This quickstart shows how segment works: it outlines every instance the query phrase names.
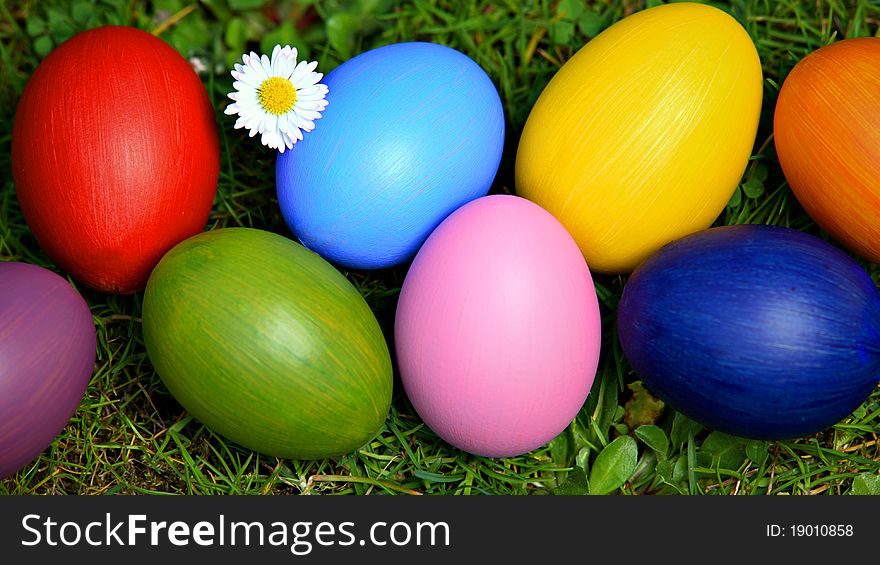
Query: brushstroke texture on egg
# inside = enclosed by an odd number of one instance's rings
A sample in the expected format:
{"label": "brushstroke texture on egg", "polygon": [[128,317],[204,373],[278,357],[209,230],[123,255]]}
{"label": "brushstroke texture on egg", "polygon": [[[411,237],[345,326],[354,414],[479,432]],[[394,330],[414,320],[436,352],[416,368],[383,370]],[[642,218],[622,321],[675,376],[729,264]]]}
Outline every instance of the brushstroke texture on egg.
{"label": "brushstroke texture on egg", "polygon": [[346,267],[371,269],[391,266],[411,259],[434,228],[451,212],[465,203],[488,193],[500,162],[505,131],[503,111],[495,86],[480,66],[461,52],[438,44],[414,42],[388,45],[364,53],[335,68],[323,81],[329,87],[328,106],[316,126],[293,150],[279,155],[276,168],[278,199],[287,224],[302,244],[332,262]]}
{"label": "brushstroke texture on egg", "polygon": [[413,406],[430,428],[449,443],[468,452],[491,457],[514,456],[540,447],[565,430],[582,406],[594,380],[599,355],[600,323],[597,298],[590,273],[573,239],[551,215],[533,203],[514,196],[496,195],[477,199],[454,212],[434,232],[416,256],[403,284],[397,311],[395,331],[396,349],[402,383]]}
{"label": "brushstroke texture on egg", "polygon": [[0,262],[0,479],[16,472],[34,459],[51,444],[66,425],[81,402],[93,370],[96,354],[96,333],[90,310],[85,301],[65,279],[42,267],[18,262]]}
{"label": "brushstroke texture on egg", "polygon": [[91,287],[106,292],[132,293],[143,289],[152,268],[172,245],[204,229],[213,202],[219,171],[219,142],[213,107],[203,84],[185,59],[168,44],[149,33],[129,27],[107,26],[80,33],[57,47],[41,62],[28,82],[18,106],[13,130],[12,161],[16,192],[28,224],[43,250],[61,269]]}
{"label": "brushstroke texture on egg", "polygon": [[665,243],[710,226],[727,203],[741,178],[754,144],[762,100],[762,69],[756,50],[747,32],[734,18],[714,7],[690,3],[676,3],[643,10],[616,23],[586,44],[557,72],[538,99],[527,120],[516,156],[516,192],[549,210],[573,235],[592,270],[603,272],[628,272]]}
{"label": "brushstroke texture on egg", "polygon": [[798,200],[817,223],[849,248],[873,262],[880,262],[880,127],[880,37],[843,40],[824,47],[808,55],[797,64],[784,81],[777,102],[774,120],[774,139],[780,164],[790,185]]}
{"label": "brushstroke texture on egg", "polygon": [[618,310],[618,334],[625,355],[649,389],[682,413],[719,431],[759,439],[791,439],[816,433],[846,417],[866,399],[880,379],[880,294],[868,274],[848,255],[814,236],[786,228],[752,225],[713,228],[668,244],[639,267],[628,280]]}
{"label": "brushstroke texture on egg", "polygon": [[226,228],[199,234],[175,246],[161,261],[149,279],[143,304],[143,329],[146,348],[157,372],[176,399],[194,416],[216,432],[251,449],[276,456],[303,459],[320,459],[350,452],[368,442],[383,424],[391,402],[392,374],[390,354],[377,320],[360,293],[345,277],[324,260],[297,243],[276,234],[248,228]]}

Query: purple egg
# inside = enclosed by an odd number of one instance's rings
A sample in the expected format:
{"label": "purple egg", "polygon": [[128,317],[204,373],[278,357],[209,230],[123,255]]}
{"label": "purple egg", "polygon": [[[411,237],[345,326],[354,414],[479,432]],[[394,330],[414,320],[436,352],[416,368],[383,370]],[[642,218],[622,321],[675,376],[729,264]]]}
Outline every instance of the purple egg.
{"label": "purple egg", "polygon": [[34,265],[12,262],[0,262],[0,480],[20,470],[50,445],[65,426],[81,401],[92,373],[96,354],[96,333],[89,308],[85,301],[65,279],[48,270]]}

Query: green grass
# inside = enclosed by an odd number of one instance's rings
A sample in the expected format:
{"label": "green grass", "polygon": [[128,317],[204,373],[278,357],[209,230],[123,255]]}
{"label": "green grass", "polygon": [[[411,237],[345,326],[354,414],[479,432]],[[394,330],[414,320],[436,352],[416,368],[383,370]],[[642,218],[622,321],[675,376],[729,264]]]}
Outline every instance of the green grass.
{"label": "green grass", "polygon": [[[393,494],[513,494],[582,493],[588,476],[594,486],[603,483],[613,492],[632,494],[839,494],[880,491],[880,389],[850,417],[816,436],[782,442],[747,441],[708,430],[660,406],[640,388],[614,336],[614,312],[626,278],[600,275],[596,279],[605,328],[599,372],[587,404],[566,432],[546,446],[521,457],[494,460],[468,455],[440,441],[416,416],[396,379],[392,409],[380,433],[367,446],[341,458],[319,461],[281,460],[252,452],[219,437],[191,418],[170,395],[152,368],[144,349],[140,321],[142,296],[109,296],[78,287],[92,308],[99,339],[98,363],[85,398],[67,428],[40,458],[0,484],[0,493]],[[217,108],[222,154],[218,194],[208,228],[241,225],[287,234],[274,195],[274,154],[232,127],[233,119],[221,113],[232,84],[227,70],[244,48],[260,50],[262,44],[291,40],[326,73],[350,56],[371,47],[409,39],[444,43],[468,54],[487,71],[499,89],[508,121],[507,143],[493,192],[513,192],[513,164],[517,141],[531,106],[550,77],[589,37],[621,17],[646,6],[642,1],[598,1],[570,22],[579,2],[458,0],[397,2],[377,0],[315,2],[311,7],[264,1],[80,1],[71,3],[56,1],[0,3],[0,260],[26,261],[53,268],[28,230],[15,196],[10,169],[11,128],[16,102],[27,79],[46,52],[73,33],[105,23],[133,25],[154,31],[205,67],[202,76]],[[752,161],[734,197],[717,224],[764,223],[788,226],[827,238],[798,205],[785,182],[772,146],[772,115],[778,87],[800,57],[837,38],[879,34],[880,2],[870,1],[814,0],[740,0],[712,3],[733,12],[750,32],[759,50],[766,78],[764,110]],[[405,273],[405,267],[375,273],[345,272],[366,298],[390,338],[397,295]],[[633,437],[610,449],[637,447],[637,460],[608,469],[595,464],[602,449],[618,436]],[[862,263],[877,281],[880,267]]]}

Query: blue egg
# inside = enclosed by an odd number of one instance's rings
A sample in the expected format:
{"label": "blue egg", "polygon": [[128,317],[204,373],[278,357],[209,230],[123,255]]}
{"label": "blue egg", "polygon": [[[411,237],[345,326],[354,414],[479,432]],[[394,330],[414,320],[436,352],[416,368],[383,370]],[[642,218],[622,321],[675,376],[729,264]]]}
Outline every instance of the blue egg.
{"label": "blue egg", "polygon": [[436,226],[459,206],[488,193],[500,162],[505,131],[503,110],[497,90],[482,68],[466,55],[439,44],[415,42],[394,44],[374,49],[349,60],[328,74],[323,82],[329,87],[328,106],[313,131],[277,158],[276,175],[279,202],[286,223],[303,245],[340,266],[368,269],[389,267],[411,259]]}
{"label": "blue egg", "polygon": [[618,333],[624,354],[650,391],[687,416],[722,432],[757,439],[790,439],[814,434],[842,420],[866,400],[880,378],[880,294],[868,274],[848,255],[814,236],[781,227],[743,225],[710,229],[668,244],[643,263],[628,280],[618,310]]}

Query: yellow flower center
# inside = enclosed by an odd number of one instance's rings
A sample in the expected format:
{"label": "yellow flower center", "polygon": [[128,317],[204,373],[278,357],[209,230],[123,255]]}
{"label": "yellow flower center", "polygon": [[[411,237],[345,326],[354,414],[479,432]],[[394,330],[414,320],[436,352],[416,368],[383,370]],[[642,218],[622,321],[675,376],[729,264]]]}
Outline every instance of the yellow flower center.
{"label": "yellow flower center", "polygon": [[280,116],[290,111],[294,106],[297,98],[295,87],[289,79],[275,76],[267,79],[257,89],[259,101],[263,109],[272,114]]}

